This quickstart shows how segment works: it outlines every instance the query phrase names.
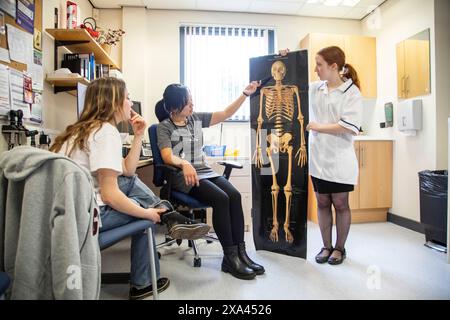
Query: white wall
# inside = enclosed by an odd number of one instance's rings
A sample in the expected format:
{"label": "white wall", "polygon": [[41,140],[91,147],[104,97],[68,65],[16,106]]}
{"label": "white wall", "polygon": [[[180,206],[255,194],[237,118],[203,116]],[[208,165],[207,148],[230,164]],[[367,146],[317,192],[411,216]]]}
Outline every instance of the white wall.
{"label": "white wall", "polygon": [[[109,28],[115,30],[123,28],[122,23],[122,14],[121,10],[109,9],[103,9],[98,11],[100,12],[99,17],[97,21],[97,25],[102,28],[108,29]],[[122,67],[122,51],[123,41],[119,41],[117,45],[111,47],[111,52],[110,57],[118,64],[121,69]]]}
{"label": "white wall", "polygon": [[[420,221],[418,172],[425,169],[436,169],[436,80],[434,10],[434,0],[389,0],[379,8],[377,14],[379,21],[379,29],[370,29],[368,21],[369,17],[362,21],[363,33],[377,38],[377,99],[372,117],[376,121],[372,121],[369,130],[371,135],[394,137],[393,182],[393,202],[392,213],[416,221]],[[430,27],[431,67],[431,94],[420,98],[423,100],[423,129],[414,137],[405,136],[397,130],[396,117],[396,112],[399,100],[397,96],[396,57],[396,44],[401,41]],[[394,102],[394,128],[380,129],[378,123],[383,121],[384,106],[386,102]]]}

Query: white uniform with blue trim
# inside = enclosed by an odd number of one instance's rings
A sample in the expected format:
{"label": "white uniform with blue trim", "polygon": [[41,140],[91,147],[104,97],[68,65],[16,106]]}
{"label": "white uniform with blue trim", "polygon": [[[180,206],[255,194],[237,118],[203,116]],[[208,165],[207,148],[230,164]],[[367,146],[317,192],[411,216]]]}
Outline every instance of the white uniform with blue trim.
{"label": "white uniform with blue trim", "polygon": [[324,124],[338,124],[353,131],[354,134],[350,133],[335,134],[321,133],[314,131],[310,131],[309,138],[309,174],[314,177],[324,180],[339,183],[356,185],[358,178],[358,164],[353,144],[353,136],[359,133],[361,125],[362,111],[362,97],[358,88],[350,78],[339,87],[329,91],[327,81],[319,81],[311,83],[309,87],[309,121]]}

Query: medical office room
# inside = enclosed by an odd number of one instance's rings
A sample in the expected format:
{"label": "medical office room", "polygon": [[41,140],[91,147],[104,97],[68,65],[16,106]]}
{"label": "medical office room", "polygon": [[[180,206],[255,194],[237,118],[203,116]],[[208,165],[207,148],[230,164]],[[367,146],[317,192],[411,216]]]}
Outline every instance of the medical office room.
{"label": "medical office room", "polygon": [[[450,69],[450,2],[446,0],[6,0],[0,2],[0,88],[2,203],[0,214],[0,296],[5,300],[75,299],[130,300],[450,300],[450,216],[448,174],[450,159],[450,94],[448,88]],[[68,153],[70,143],[77,152]]]}

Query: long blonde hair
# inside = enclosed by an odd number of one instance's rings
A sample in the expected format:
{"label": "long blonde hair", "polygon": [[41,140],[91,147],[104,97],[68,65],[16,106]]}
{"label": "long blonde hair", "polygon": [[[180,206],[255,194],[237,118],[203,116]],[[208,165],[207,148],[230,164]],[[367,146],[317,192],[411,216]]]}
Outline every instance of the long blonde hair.
{"label": "long blonde hair", "polygon": [[71,148],[66,154],[69,157],[76,148],[82,151],[87,151],[87,147],[86,142],[91,133],[96,129],[100,129],[105,122],[117,124],[115,116],[119,113],[124,119],[123,106],[125,98],[126,86],[124,81],[120,79],[112,77],[103,77],[95,80],[89,84],[86,93],[83,111],[78,121],[73,124],[68,126],[63,133],[56,138],[54,143],[49,150],[55,152],[60,151],[64,143],[70,139],[74,138]]}
{"label": "long blonde hair", "polygon": [[342,76],[348,79],[352,79],[353,83],[360,89],[360,82],[356,71],[353,66],[348,63],[346,63],[345,59],[345,55],[344,51],[340,48],[336,46],[331,46],[322,49],[316,54],[320,55],[329,65],[336,63],[338,68],[338,70],[342,70]]}

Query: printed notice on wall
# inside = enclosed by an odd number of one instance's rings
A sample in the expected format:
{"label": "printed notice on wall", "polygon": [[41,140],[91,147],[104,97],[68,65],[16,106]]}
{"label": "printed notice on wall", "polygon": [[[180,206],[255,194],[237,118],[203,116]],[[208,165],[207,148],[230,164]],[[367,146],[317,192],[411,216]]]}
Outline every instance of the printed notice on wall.
{"label": "printed notice on wall", "polygon": [[17,28],[7,23],[7,29],[8,43],[10,54],[10,59],[21,63],[28,64],[33,63],[33,35]]}
{"label": "printed notice on wall", "polygon": [[6,65],[0,64],[0,115],[6,115],[8,111],[10,111],[10,94],[9,73],[9,69]]}
{"label": "printed notice on wall", "polygon": [[31,34],[33,34],[34,30],[34,0],[17,0],[17,5],[16,20],[17,24],[24,28],[26,30]]}
{"label": "printed notice on wall", "polygon": [[37,92],[34,92],[34,101],[32,105],[31,106],[31,115],[30,120],[34,122],[41,123],[42,121],[42,94],[43,93],[35,91]]}
{"label": "printed notice on wall", "polygon": [[11,106],[12,110],[22,110],[24,115],[24,119],[30,119],[30,106],[24,100],[24,75],[22,72],[15,69],[10,69],[10,84]]}
{"label": "printed notice on wall", "polygon": [[9,15],[15,19],[16,17],[16,1],[14,0],[1,0],[0,3],[0,10],[4,11],[5,12]]}

